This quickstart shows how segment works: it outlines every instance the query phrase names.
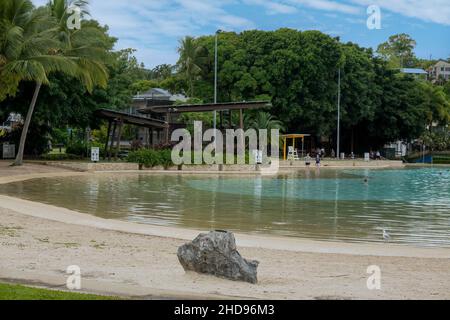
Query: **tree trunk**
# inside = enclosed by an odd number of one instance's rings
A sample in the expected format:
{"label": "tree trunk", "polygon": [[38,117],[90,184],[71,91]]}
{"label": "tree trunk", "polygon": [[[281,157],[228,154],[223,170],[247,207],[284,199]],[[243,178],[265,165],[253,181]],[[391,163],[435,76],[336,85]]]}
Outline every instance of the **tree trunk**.
{"label": "tree trunk", "polygon": [[27,136],[32,117],[40,90],[42,83],[38,82],[37,81],[34,93],[24,124],[22,131],[19,147],[16,159],[14,163],[15,166],[21,166],[23,163],[24,150]]}

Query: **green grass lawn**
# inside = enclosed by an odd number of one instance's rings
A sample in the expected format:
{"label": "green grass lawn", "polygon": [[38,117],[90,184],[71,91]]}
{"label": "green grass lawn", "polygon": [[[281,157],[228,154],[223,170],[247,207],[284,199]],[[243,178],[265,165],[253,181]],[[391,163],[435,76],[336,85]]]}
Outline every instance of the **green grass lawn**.
{"label": "green grass lawn", "polygon": [[119,300],[119,297],[110,297],[87,294],[83,294],[71,292],[66,292],[43,289],[31,288],[26,286],[5,284],[0,283],[0,300]]}

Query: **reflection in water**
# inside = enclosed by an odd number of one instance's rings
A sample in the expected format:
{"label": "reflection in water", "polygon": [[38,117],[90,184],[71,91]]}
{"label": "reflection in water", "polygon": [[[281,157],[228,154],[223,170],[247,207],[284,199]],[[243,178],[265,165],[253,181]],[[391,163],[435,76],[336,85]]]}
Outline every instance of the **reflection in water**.
{"label": "reflection in water", "polygon": [[96,175],[83,177],[39,179],[0,186],[0,193],[42,202],[90,213],[107,219],[118,219],[150,224],[178,226],[205,229],[226,229],[237,231],[272,234],[330,240],[359,241],[382,241],[382,229],[388,229],[393,242],[427,245],[450,246],[450,171],[445,169],[383,170],[358,170],[336,171],[312,168],[302,172],[275,177],[163,176],[130,174],[114,175]]}

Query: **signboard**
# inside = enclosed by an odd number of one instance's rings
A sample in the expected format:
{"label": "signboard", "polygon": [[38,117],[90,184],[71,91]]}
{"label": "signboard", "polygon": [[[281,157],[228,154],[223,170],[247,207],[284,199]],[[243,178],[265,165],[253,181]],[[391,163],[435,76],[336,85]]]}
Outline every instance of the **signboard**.
{"label": "signboard", "polygon": [[253,150],[253,156],[256,164],[262,164],[263,162],[263,152],[259,150]]}
{"label": "signboard", "polygon": [[91,150],[91,161],[94,162],[99,162],[100,160],[100,148],[98,147],[92,147]]}
{"label": "signboard", "polygon": [[3,159],[11,159],[15,158],[15,146],[14,144],[10,144],[7,143],[3,144]]}

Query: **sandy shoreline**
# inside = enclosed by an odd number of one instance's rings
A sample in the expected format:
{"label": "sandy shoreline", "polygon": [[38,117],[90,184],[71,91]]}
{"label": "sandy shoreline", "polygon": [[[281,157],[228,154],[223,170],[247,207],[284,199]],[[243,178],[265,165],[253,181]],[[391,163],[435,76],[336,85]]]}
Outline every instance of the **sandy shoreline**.
{"label": "sandy shoreline", "polygon": [[[0,196],[0,280],[63,288],[66,278],[65,269],[71,265],[80,265],[82,272],[83,289],[88,292],[155,298],[193,298],[316,299],[450,299],[450,249],[424,248],[379,244],[359,244],[335,243],[261,236],[236,235],[243,257],[260,260],[259,283],[253,286],[194,274],[185,274],[176,257],[176,248],[197,235],[201,231],[149,226],[117,221],[106,220],[60,208],[8,197]],[[37,166],[26,170],[27,175],[22,175],[20,170],[12,172],[0,166],[0,183],[52,175],[68,175],[79,174],[63,170]],[[369,265],[379,265],[382,271],[382,291],[369,291],[366,286],[368,275],[366,271]]]}

